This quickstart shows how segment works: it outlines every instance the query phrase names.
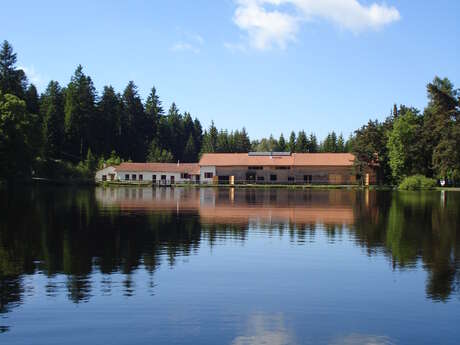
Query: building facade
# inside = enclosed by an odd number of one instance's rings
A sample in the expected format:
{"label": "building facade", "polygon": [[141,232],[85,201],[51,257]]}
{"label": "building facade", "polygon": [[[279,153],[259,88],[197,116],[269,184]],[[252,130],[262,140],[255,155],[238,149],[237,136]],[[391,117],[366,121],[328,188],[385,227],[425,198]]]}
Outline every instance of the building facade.
{"label": "building facade", "polygon": [[216,153],[204,154],[199,163],[202,183],[233,184],[245,183],[250,184],[329,184],[341,185],[356,184],[363,178],[367,184],[375,184],[377,180],[375,171],[370,169],[361,176],[357,174],[354,164],[355,159],[354,155],[347,153],[290,153],[259,152],[255,153],[230,153],[226,154]]}
{"label": "building facade", "polygon": [[120,165],[107,167],[101,170],[96,173],[96,182],[113,181],[129,183],[147,183],[168,185],[178,183],[195,183],[199,182],[200,174],[200,169],[198,163],[121,163]]}
{"label": "building facade", "polygon": [[199,163],[123,163],[118,166],[108,167],[96,172],[96,182],[111,181],[160,184],[167,185],[179,183],[227,184],[320,184],[347,185],[356,184],[363,180],[366,185],[377,184],[377,177],[374,169],[369,169],[361,175],[356,171],[354,155],[347,153],[318,153],[257,152],[253,153],[207,153],[202,155]]}

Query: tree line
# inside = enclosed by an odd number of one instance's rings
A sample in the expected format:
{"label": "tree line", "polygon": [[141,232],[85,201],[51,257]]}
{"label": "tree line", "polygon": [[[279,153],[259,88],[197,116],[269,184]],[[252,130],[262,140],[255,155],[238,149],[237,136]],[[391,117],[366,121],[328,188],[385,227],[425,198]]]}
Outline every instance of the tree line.
{"label": "tree line", "polygon": [[388,184],[399,183],[403,177],[415,174],[456,180],[460,180],[460,151],[459,92],[448,79],[435,78],[427,87],[429,104],[423,111],[403,105],[395,106],[391,114],[382,122],[373,119],[357,130],[347,140],[333,130],[320,142],[314,133],[307,134],[304,130],[292,131],[287,139],[282,133],[278,139],[271,136],[257,140],[251,140],[245,128],[233,131],[222,129],[218,130],[213,122],[204,130],[199,120],[187,112],[181,112],[174,102],[166,112],[154,86],[143,103],[136,85],[131,80],[120,94],[110,85],[104,87],[100,95],[96,90],[91,77],[85,74],[81,65],[77,67],[68,84],[63,86],[56,81],[50,81],[45,91],[39,95],[36,86],[28,83],[26,73],[16,66],[17,57],[9,43],[4,41],[0,50],[0,179],[36,176],[46,177],[61,176],[72,177],[85,175],[89,177],[96,168],[104,162],[114,164],[122,161],[151,162],[197,162],[202,153],[211,152],[287,151],[294,152],[353,152],[357,158],[355,165],[358,171],[372,165],[377,168],[380,180]]}

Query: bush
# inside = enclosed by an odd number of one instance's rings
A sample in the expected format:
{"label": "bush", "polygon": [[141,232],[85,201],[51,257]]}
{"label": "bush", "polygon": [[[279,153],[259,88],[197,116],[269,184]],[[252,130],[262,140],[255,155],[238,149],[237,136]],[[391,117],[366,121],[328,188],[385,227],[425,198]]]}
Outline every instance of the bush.
{"label": "bush", "polygon": [[437,185],[437,181],[434,179],[428,178],[422,175],[414,175],[404,178],[404,179],[399,186],[400,191],[401,190],[427,190],[434,189]]}

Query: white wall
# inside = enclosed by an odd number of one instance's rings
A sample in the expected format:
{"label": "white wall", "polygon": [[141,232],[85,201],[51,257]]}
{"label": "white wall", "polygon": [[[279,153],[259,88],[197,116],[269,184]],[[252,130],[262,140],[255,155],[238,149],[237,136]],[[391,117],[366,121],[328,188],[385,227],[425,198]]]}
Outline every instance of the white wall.
{"label": "white wall", "polygon": [[137,172],[123,171],[118,173],[118,179],[121,181],[125,181],[125,175],[128,174],[129,176],[129,181],[134,181],[132,178],[132,175],[136,175],[136,179],[135,181],[139,181],[139,175],[143,175],[143,182],[153,182],[153,177],[155,174],[157,182],[161,180],[161,176],[164,175],[166,176],[166,180],[169,184],[171,182],[171,178],[173,175],[175,183],[190,182],[192,179],[187,179],[181,178],[181,173],[173,172]]}
{"label": "white wall", "polygon": [[113,174],[115,175],[115,179],[117,179],[116,171],[115,167],[111,166],[110,166],[96,172],[95,179],[98,183],[99,182],[103,181],[103,176],[106,176],[107,181],[110,181],[110,177],[109,174]]}
{"label": "white wall", "polygon": [[213,182],[213,179],[211,178],[205,178],[205,173],[212,173],[214,177],[216,174],[216,167],[214,166],[201,166],[200,169],[200,179],[201,183],[203,183],[208,184]]}

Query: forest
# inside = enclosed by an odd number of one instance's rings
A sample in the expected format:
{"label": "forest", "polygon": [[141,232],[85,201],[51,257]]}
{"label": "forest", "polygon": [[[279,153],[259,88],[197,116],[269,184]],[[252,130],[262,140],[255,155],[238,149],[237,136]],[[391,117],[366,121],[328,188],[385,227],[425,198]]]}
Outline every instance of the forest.
{"label": "forest", "polygon": [[283,151],[298,152],[353,152],[356,157],[355,167],[359,170],[371,165],[377,167],[381,183],[391,185],[399,184],[404,177],[418,174],[429,177],[447,179],[453,182],[460,181],[460,93],[449,79],[436,77],[427,86],[428,105],[422,110],[406,105],[393,105],[393,111],[382,121],[372,119],[346,139],[332,130],[322,141],[313,133],[308,134],[302,129],[296,129],[285,138],[282,133],[279,138],[271,136],[257,140],[251,140],[245,128],[230,131],[217,128],[213,121],[208,128],[203,129],[201,122],[186,111],[182,112],[174,102],[166,111],[154,86],[144,102],[134,82],[130,81],[121,93],[109,85],[104,86],[102,92],[98,93],[90,76],[86,75],[81,65],[77,66],[67,85],[62,85],[52,80],[40,95],[34,84],[28,82],[25,72],[17,66],[17,56],[9,42],[5,40],[0,49],[0,180],[21,180],[33,177],[77,179],[91,179],[95,170],[103,164],[116,164],[122,161],[149,162],[197,162],[202,153],[213,152]]}

